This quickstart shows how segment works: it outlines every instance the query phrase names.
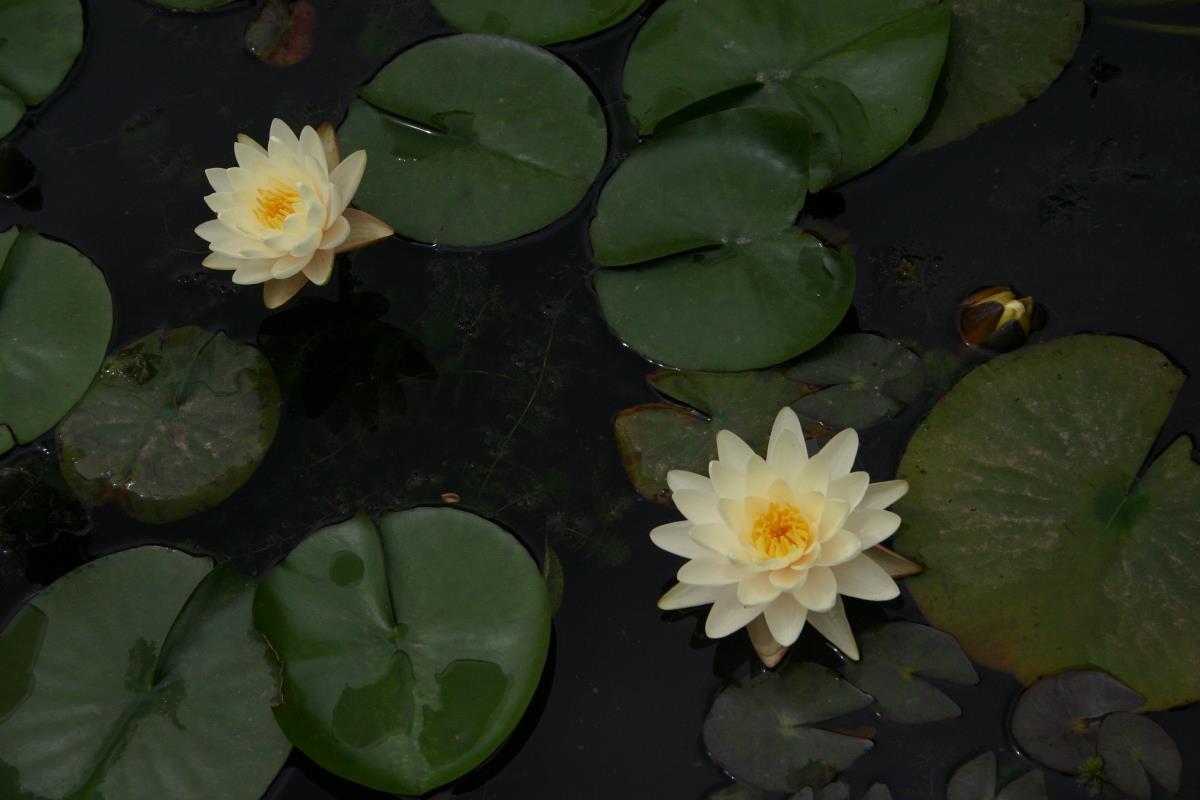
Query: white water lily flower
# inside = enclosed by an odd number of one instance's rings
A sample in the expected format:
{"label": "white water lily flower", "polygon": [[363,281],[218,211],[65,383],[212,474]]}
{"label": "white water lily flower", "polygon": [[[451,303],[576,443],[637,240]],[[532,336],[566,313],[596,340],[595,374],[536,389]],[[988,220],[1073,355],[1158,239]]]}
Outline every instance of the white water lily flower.
{"label": "white water lily flower", "polygon": [[195,232],[209,243],[212,252],[202,263],[212,269],[233,271],[233,282],[239,284],[264,284],[264,304],[275,309],[290,300],[309,281],[323,286],[331,278],[334,255],[351,251],[393,235],[392,228],[373,216],[348,206],[360,183],[366,164],[366,151],[359,150],[341,161],[335,131],[327,122],[318,131],[306,125],[298,136],[282,120],[274,119],[266,149],[242,133],[233,147],[238,166],[230,169],[212,168],[205,173],[215,192],[204,199],[218,217],[197,227]]}
{"label": "white water lily flower", "polygon": [[717,434],[718,460],[710,463],[708,477],[680,470],[667,474],[674,501],[687,520],[660,526],[651,532],[652,541],[660,548],[690,560],[677,571],[678,583],[659,600],[660,609],[671,610],[713,604],[704,627],[709,638],[721,638],[751,624],[764,625],[773,639],[785,648],[793,644],[808,623],[852,659],[858,660],[858,648],[844,611],[842,596],[885,602],[898,596],[899,590],[892,576],[863,552],[890,537],[901,523],[898,515],[885,509],[907,493],[908,483],[900,480],[871,484],[866,472],[852,472],[859,441],[855,430],[841,431],[816,455],[809,457],[801,424],[795,413],[785,406],[775,420],[765,460],[729,430]]}

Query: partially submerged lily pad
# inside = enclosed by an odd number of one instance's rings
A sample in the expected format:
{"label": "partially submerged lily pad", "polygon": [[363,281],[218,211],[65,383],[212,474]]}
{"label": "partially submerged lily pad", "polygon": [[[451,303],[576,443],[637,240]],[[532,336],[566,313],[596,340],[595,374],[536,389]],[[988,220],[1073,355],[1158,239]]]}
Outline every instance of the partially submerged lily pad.
{"label": "partially submerged lily pad", "polygon": [[1178,747],[1168,734],[1156,723],[1147,717],[1125,713],[1114,713],[1105,718],[1099,727],[1098,744],[1099,755],[1103,760],[1105,777],[1120,791],[1134,800],[1150,800],[1153,792],[1148,778],[1152,778],[1172,795],[1179,793],[1182,768],[1182,758]]}
{"label": "partially submerged lily pad", "polygon": [[0,87],[0,137],[7,135],[18,123],[27,108],[41,103],[55,91],[72,68],[83,46],[84,22],[80,0],[8,0],[0,4]]}
{"label": "partially submerged lily pad", "polygon": [[833,337],[800,358],[786,373],[789,379],[821,388],[821,391],[798,400],[791,405],[798,415],[834,428],[866,428],[896,416],[915,400],[925,383],[924,369],[919,357],[909,349],[888,338],[864,333]]}
{"label": "partially submerged lily pad", "polygon": [[951,636],[930,627],[909,622],[897,621],[863,633],[859,637],[862,659],[858,662],[847,662],[842,668],[843,674],[857,687],[874,698],[883,716],[897,723],[919,723],[956,718],[962,714],[960,708],[940,690],[919,678],[932,678],[962,685],[972,685],[978,682],[978,677],[969,660]]}
{"label": "partially submerged lily pad", "polygon": [[251,625],[252,582],[223,568],[212,571],[210,560],[150,545],[107,556],[71,572],[38,594],[0,634],[0,777],[0,797],[45,800],[104,797],[125,800],[258,800],[282,765],[291,747],[275,725],[270,708],[277,698],[279,666]]}
{"label": "partially submerged lily pad", "polygon": [[789,667],[778,673],[766,673],[729,686],[716,698],[703,726],[704,742],[714,760],[735,779],[772,791],[795,791],[807,786],[823,786],[874,746],[870,740],[810,727],[868,706],[872,699],[819,665],[806,661]]}
{"label": "partially submerged lily pad", "polygon": [[970,760],[952,774],[947,787],[947,800],[1047,800],[1044,774],[1039,770],[1034,770],[1026,773],[1010,783],[997,793],[997,767],[995,753],[986,752]]}
{"label": "partially submerged lily pad", "polygon": [[50,429],[71,409],[87,389],[103,359],[112,332],[112,304],[110,292],[101,273],[86,257],[67,245],[49,240],[29,230],[10,229],[0,234],[0,360],[0,454],[18,443],[28,443]]}
{"label": "partially submerged lily pad", "polygon": [[465,34],[426,41],[400,54],[363,87],[339,133],[344,150],[367,149],[370,164],[354,202],[383,219],[401,235],[424,242],[468,247],[496,244],[539,230],[566,214],[584,198],[605,159],[608,133],[600,104],[585,82],[567,65],[546,50],[495,35]]}
{"label": "partially submerged lily pad", "polygon": [[433,5],[446,20],[462,31],[503,35],[537,44],[548,44],[582,38],[598,32],[623,21],[644,4],[646,0],[433,0]]}
{"label": "partially submerged lily pad", "polygon": [[637,352],[656,362],[691,370],[736,371],[770,367],[816,346],[836,328],[850,306],[854,288],[854,263],[848,254],[835,252],[793,226],[808,189],[810,133],[796,114],[766,109],[733,109],[676,127],[635,150],[604,186],[590,232],[595,261],[602,266],[623,268],[598,270],[594,280],[603,313],[616,334]]}
{"label": "partially submerged lily pad", "polygon": [[968,135],[980,127],[1012,115],[1041,94],[1050,86],[1073,56],[1083,30],[1085,10],[1083,0],[947,0],[954,16],[945,68],[934,95],[931,111],[913,138],[917,150],[929,150]]}
{"label": "partially submerged lily pad", "polygon": [[[806,788],[793,795],[789,800],[850,800],[850,788],[848,784],[842,783],[834,783],[818,790]],[[876,783],[868,791],[861,795],[861,800],[892,800],[892,795],[886,785]]]}
{"label": "partially submerged lily pad", "polygon": [[0,466],[0,549],[17,550],[48,544],[63,534],[78,535],[86,531],[89,521],[88,513],[61,477],[56,458],[48,452],[35,448],[32,453]]}
{"label": "partially submerged lily pad", "polygon": [[1084,664],[1104,670],[1145,696],[1149,709],[1166,708],[1200,699],[1200,606],[1191,600],[1200,593],[1200,503],[1200,473],[1186,436],[1177,440],[1149,465],[1144,464],[1183,382],[1183,374],[1159,351],[1123,337],[1080,335],[1025,349],[976,368],[939,403],[911,440],[898,472],[912,487],[895,509],[905,521],[896,539],[896,550],[927,567],[907,585],[931,624],[955,636],[975,662],[1014,674],[1025,683]]}
{"label": "partially submerged lily pad", "polygon": [[384,515],[379,528],[363,515],[320,530],[300,545],[262,581],[255,603],[255,620],[284,664],[283,704],[276,709],[276,720],[292,742],[322,767],[364,785],[394,794],[423,794],[472,770],[500,745],[520,720],[540,680],[549,645],[550,611],[545,584],[533,559],[510,533],[475,515],[449,508],[424,508]]}
{"label": "partially submerged lily pad", "polygon": [[824,140],[837,143],[836,180],[846,180],[880,162],[906,142],[928,108],[946,52],[950,23],[949,8],[933,0],[868,0],[851,4],[836,0],[669,0],[654,13],[635,39],[626,67],[624,82],[630,113],[642,134],[652,134],[672,118],[733,105],[758,105],[800,112]]}
{"label": "partially submerged lily pad", "polygon": [[1015,708],[1011,722],[1012,733],[1018,745],[1031,757],[1048,766],[1063,772],[1074,773],[1087,761],[1097,755],[1097,737],[1102,718],[1112,713],[1134,710],[1144,703],[1143,697],[1104,672],[1087,670],[1063,673],[1040,681],[1022,693]]}
{"label": "partially submerged lily pad", "polygon": [[224,335],[189,326],[152,334],[112,354],[106,361],[100,377],[74,411],[59,425],[57,436],[63,475],[78,494],[94,503],[115,502],[134,518],[148,522],[164,522],[182,518],[222,502],[245,482],[259,465],[274,437],[279,421],[280,393],[275,377],[264,355],[252,346],[234,343]]}

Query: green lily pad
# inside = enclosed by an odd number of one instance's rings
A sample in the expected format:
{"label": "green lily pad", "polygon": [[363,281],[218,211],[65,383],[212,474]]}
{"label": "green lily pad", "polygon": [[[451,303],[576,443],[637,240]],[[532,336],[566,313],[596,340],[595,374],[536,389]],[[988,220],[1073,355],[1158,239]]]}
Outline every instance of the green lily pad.
{"label": "green lily pad", "polygon": [[112,330],[112,300],[103,276],[88,259],[68,245],[48,240],[27,229],[19,232],[14,228],[0,234],[0,341],[5,345],[0,350],[0,454],[17,443],[28,443],[50,429],[71,409],[87,389],[102,362]]}
{"label": "green lily pad", "polygon": [[340,131],[343,150],[366,149],[370,161],[354,203],[385,220],[400,234],[423,242],[464,247],[491,245],[537,231],[566,214],[584,198],[606,157],[607,130],[600,104],[584,81],[570,67],[548,52],[522,42],[493,35],[466,34],[425,41],[398,55],[361,91]]}
{"label": "green lily pad", "polygon": [[586,37],[610,27],[624,20],[645,3],[645,0],[433,0],[433,5],[448,22],[462,31],[503,35],[537,44],[550,44]]}
{"label": "green lily pad", "polygon": [[322,767],[364,785],[396,794],[423,794],[470,771],[491,754],[519,722],[539,682],[548,651],[550,614],[546,588],[535,562],[515,538],[488,520],[452,508],[425,508],[384,515],[379,530],[363,515],[321,530],[300,545],[262,582],[255,604],[255,620],[284,663],[283,704],[276,709],[276,720],[292,742]]}
{"label": "green lily pad", "polygon": [[815,346],[834,330],[850,306],[854,289],[854,266],[849,254],[834,252],[792,225],[806,197],[810,135],[796,114],[764,109],[734,109],[675,127],[634,151],[604,187],[590,232],[595,261],[605,267],[643,265],[637,268],[599,270],[594,280],[603,313],[616,334],[635,350],[653,361],[691,370],[736,371],[773,366]]}
{"label": "green lily pad", "polygon": [[218,504],[239,488],[254,472],[274,438],[278,426],[281,402],[278,384],[266,358],[255,347],[232,342],[224,335],[189,326],[149,335],[110,355],[92,389],[58,428],[57,436],[62,472],[76,493],[96,504],[115,502],[134,518],[148,523],[177,520]]}
{"label": "green lily pad", "polygon": [[970,662],[953,637],[927,626],[897,621],[864,633],[860,636],[861,662],[847,662],[842,669],[844,676],[861,690],[874,697],[880,711],[884,717],[898,723],[921,723],[960,717],[962,711],[951,699],[932,685],[917,678],[932,678],[962,685],[972,685],[978,683],[978,677]]}
{"label": "green lily pad", "polygon": [[808,726],[866,708],[872,699],[824,668],[808,661],[790,666],[778,673],[766,673],[732,685],[717,696],[703,726],[704,742],[714,760],[735,779],[771,791],[795,791],[807,786],[822,786],[873,747],[872,741]]}
{"label": "green lily pad", "polygon": [[1089,670],[1062,673],[1040,681],[1022,693],[1014,710],[1011,725],[1014,739],[1027,754],[1041,763],[1063,772],[1074,773],[1087,761],[1097,756],[1097,737],[1101,719],[1112,713],[1133,710],[1144,704],[1144,698],[1104,672]]}
{"label": "green lily pad", "polygon": [[[630,113],[642,134],[652,134],[673,116],[701,113],[709,106],[753,104],[801,112],[824,137],[837,142],[841,157],[835,174],[843,181],[881,162],[905,143],[925,115],[945,56],[950,25],[949,9],[935,0],[866,0],[852,4],[831,0],[797,3],[790,0],[668,0],[646,23],[632,46],[623,80]],[[854,113],[862,113],[863,123],[857,123]]]}
{"label": "green lily pad", "polygon": [[980,127],[1012,115],[1041,94],[1053,83],[1073,56],[1083,30],[1085,10],[1083,0],[947,0],[954,16],[945,68],[929,114],[912,141],[917,150],[932,149],[968,135]]}
{"label": "green lily pad", "polygon": [[83,13],[79,0],[5,0],[0,6],[0,89],[0,137],[9,133],[23,115],[26,107],[40,104],[55,91],[70,71],[82,48],[84,28]]}
{"label": "green lily pad", "polygon": [[5,677],[0,694],[0,797],[45,800],[106,797],[124,800],[258,800],[281,767],[291,747],[273,722],[270,707],[277,699],[280,667],[251,625],[252,582],[225,569],[211,570],[211,561],[166,548],[146,546],[105,557],[69,573],[34,598],[0,634],[0,671]]}
{"label": "green lily pad", "polygon": [[1125,713],[1113,713],[1105,718],[1100,726],[1098,739],[1099,753],[1103,760],[1104,774],[1114,787],[1135,800],[1150,800],[1152,796],[1150,776],[1173,796],[1179,792],[1182,767],[1182,757],[1176,744],[1159,725],[1147,717]]}
{"label": "green lily pad", "polygon": [[995,753],[987,752],[976,757],[957,769],[950,779],[947,788],[947,800],[1047,800],[1044,774],[1037,770],[1028,772],[1010,783],[997,793],[996,789],[997,777],[997,769]]}
{"label": "green lily pad", "polygon": [[955,636],[975,662],[1015,674],[1024,683],[1085,664],[1106,671],[1146,697],[1148,709],[1166,708],[1200,699],[1200,636],[1200,606],[1191,600],[1200,593],[1200,573],[1190,566],[1200,560],[1200,468],[1190,457],[1190,441],[1181,437],[1143,471],[1144,463],[1183,382],[1183,374],[1158,350],[1118,336],[1073,336],[1001,357],[970,372],[935,408],[911,440],[898,472],[912,487],[896,510],[904,520],[895,548],[927,568],[906,584],[931,624]]}
{"label": "green lily pad", "polygon": [[799,399],[792,406],[798,415],[820,422],[831,428],[866,428],[894,417],[915,400],[925,383],[924,369],[918,356],[898,343],[884,337],[861,333],[833,337],[805,355],[786,372],[789,379],[814,386],[823,387],[821,391]]}

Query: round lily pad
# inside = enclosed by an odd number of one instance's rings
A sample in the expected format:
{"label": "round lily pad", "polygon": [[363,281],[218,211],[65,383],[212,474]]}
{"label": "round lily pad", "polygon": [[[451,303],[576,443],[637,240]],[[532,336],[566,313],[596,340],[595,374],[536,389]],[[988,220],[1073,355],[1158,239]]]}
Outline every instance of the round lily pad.
{"label": "round lily pad", "polygon": [[212,570],[210,561],[167,548],[146,546],[108,556],[72,571],[35,597],[0,634],[0,797],[51,800],[104,797],[125,800],[258,800],[281,767],[291,747],[272,720],[271,706],[277,699],[280,667],[250,622],[254,583],[225,569]]}
{"label": "round lily pad", "polygon": [[1147,717],[1125,713],[1114,713],[1105,718],[1099,727],[1098,750],[1103,762],[1105,776],[1120,791],[1134,800],[1151,800],[1152,790],[1149,778],[1152,777],[1172,795],[1179,793],[1182,765],[1182,758],[1178,747],[1168,734],[1155,722]]}
{"label": "round lily pad", "polygon": [[897,550],[927,567],[907,585],[931,624],[955,636],[975,662],[1013,673],[1025,683],[1084,664],[1104,670],[1144,696],[1151,710],[1185,704],[1200,698],[1200,606],[1193,601],[1200,591],[1200,472],[1185,436],[1147,464],[1148,457],[1185,376],[1158,350],[1122,337],[1082,335],[1065,338],[996,359],[970,373],[940,402],[912,438],[898,472],[912,487],[896,510],[905,521],[896,540]]}
{"label": "round lily pad", "polygon": [[87,258],[69,246],[43,238],[32,231],[13,228],[0,234],[0,357],[0,454],[17,443],[28,443],[53,427],[84,394],[101,364],[112,332],[112,304],[110,292],[101,273]]}
{"label": "round lily pad", "polygon": [[590,235],[596,263],[611,268],[598,271],[594,280],[603,313],[616,334],[631,347],[653,361],[692,370],[737,371],[772,366],[814,347],[832,332],[849,308],[854,291],[854,265],[849,255],[831,250],[792,225],[807,195],[810,133],[797,114],[766,109],[733,109],[676,127],[640,147],[623,163],[603,189]]}
{"label": "round lily pad", "polygon": [[462,31],[503,35],[537,44],[548,44],[582,38],[610,27],[624,20],[645,3],[645,0],[433,0],[433,5],[446,20]]}
{"label": "round lily pad", "polygon": [[1039,0],[1035,2],[1013,2],[1009,0],[947,0],[954,16],[945,68],[929,113],[913,140],[916,150],[929,150],[964,136],[983,126],[1012,115],[1041,94],[1050,86],[1073,56],[1083,30],[1085,7],[1082,0]]}
{"label": "round lily pad", "polygon": [[0,4],[0,87],[0,137],[9,133],[23,115],[25,108],[42,102],[56,90],[71,69],[82,48],[84,28],[83,13],[79,0],[7,0]]}
{"label": "round lily pad", "polygon": [[1092,670],[1079,670],[1059,674],[1040,681],[1022,693],[1014,710],[1011,722],[1012,733],[1017,743],[1029,756],[1046,765],[1063,772],[1074,773],[1097,754],[1097,737],[1102,718],[1109,714],[1137,709],[1145,702],[1143,697],[1105,673]]}
{"label": "round lily pad", "polygon": [[934,0],[865,0],[851,4],[836,0],[669,0],[645,24],[634,43],[625,69],[624,86],[632,116],[642,134],[652,134],[666,120],[710,105],[764,105],[798,111],[808,118],[813,129],[838,142],[841,157],[835,173],[843,181],[877,164],[904,144],[926,113],[945,56],[950,25],[950,9]]}
{"label": "round lily pad", "polygon": [[470,247],[496,244],[539,230],[567,213],[583,199],[603,164],[607,147],[607,128],[599,102],[582,79],[567,65],[543,49],[495,35],[465,34],[426,41],[400,54],[362,89],[339,133],[344,151],[367,150],[369,163],[354,203],[382,218],[400,234],[427,243]]}
{"label": "round lily pad", "polygon": [[484,761],[518,724],[538,684],[549,648],[550,612],[545,585],[535,562],[515,538],[488,520],[451,508],[424,508],[384,515],[379,528],[363,515],[321,530],[300,545],[262,582],[255,603],[255,620],[284,664],[283,704],[275,710],[278,723],[293,743],[324,768],[369,787],[398,794],[423,794],[464,774]]}
{"label": "round lily pad", "polygon": [[165,522],[183,518],[222,502],[246,481],[259,465],[276,433],[280,412],[280,390],[267,359],[255,347],[232,342],[224,335],[189,326],[149,335],[109,356],[96,383],[56,431],[63,475],[81,496],[96,504],[115,502],[136,519],[147,522]]}
{"label": "round lily pad", "polygon": [[997,793],[997,764],[995,754],[986,751],[960,767],[951,775],[947,788],[947,800],[1046,800],[1045,777],[1040,770],[1029,771],[1011,782]]}
{"label": "round lily pad", "polygon": [[789,667],[778,673],[766,673],[728,687],[716,698],[702,728],[705,743],[714,760],[735,779],[773,792],[795,791],[808,786],[822,787],[874,746],[870,740],[807,726],[860,710],[871,704],[871,698],[816,663],[804,662]]}

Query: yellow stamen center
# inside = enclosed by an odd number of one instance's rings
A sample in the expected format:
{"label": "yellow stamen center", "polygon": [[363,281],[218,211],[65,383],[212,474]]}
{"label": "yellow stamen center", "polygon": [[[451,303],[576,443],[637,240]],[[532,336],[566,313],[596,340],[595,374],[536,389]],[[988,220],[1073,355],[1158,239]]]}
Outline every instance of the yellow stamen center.
{"label": "yellow stamen center", "polygon": [[258,221],[266,227],[277,230],[281,229],[285,221],[295,210],[300,199],[299,194],[295,189],[284,185],[277,185],[271,188],[259,188],[257,194],[257,205],[254,212]]}
{"label": "yellow stamen center", "polygon": [[767,509],[755,519],[751,533],[751,541],[758,555],[765,559],[772,559],[801,556],[809,547],[812,540],[812,531],[808,520],[792,505],[771,502]]}

